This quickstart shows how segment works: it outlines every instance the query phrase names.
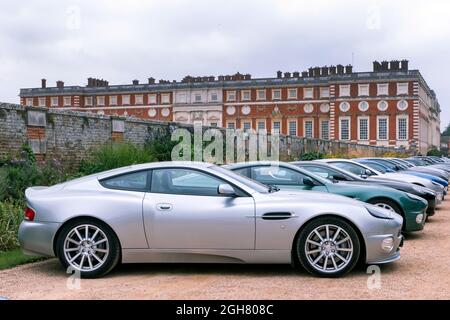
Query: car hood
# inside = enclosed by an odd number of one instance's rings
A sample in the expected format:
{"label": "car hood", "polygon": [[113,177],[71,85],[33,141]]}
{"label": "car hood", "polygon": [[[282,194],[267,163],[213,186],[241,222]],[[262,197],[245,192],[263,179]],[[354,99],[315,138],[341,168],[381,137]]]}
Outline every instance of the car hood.
{"label": "car hood", "polygon": [[355,205],[363,208],[366,204],[360,201],[343,196],[329,193],[325,192],[312,191],[296,190],[281,190],[279,191],[268,194],[268,198],[269,197],[274,200],[279,200],[283,201],[297,199],[304,199],[310,202],[318,202],[320,203],[327,202],[335,204],[344,204]]}

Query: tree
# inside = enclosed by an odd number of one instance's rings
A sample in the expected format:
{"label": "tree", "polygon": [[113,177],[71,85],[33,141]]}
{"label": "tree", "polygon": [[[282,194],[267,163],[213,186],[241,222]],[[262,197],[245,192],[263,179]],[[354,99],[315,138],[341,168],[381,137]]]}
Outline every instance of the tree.
{"label": "tree", "polygon": [[448,124],[445,129],[442,133],[441,135],[444,136],[450,136],[450,124]]}

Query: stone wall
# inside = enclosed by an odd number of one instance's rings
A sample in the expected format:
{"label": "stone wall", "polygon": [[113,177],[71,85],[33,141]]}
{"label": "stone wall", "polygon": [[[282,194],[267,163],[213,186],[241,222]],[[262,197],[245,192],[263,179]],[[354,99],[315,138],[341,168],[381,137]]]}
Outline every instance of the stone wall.
{"label": "stone wall", "polygon": [[[118,117],[79,112],[50,109],[46,108],[26,107],[19,105],[0,103],[0,157],[17,154],[24,143],[29,144],[39,160],[58,159],[66,168],[75,168],[81,161],[89,156],[91,150],[112,141],[125,141],[138,145],[142,145],[157,138],[171,133],[174,129],[182,127],[192,132],[194,128],[190,125],[183,125],[170,122],[161,122],[124,117]],[[297,159],[305,152],[318,152],[343,156],[349,155],[360,156],[378,156],[390,152],[407,152],[402,150],[330,141],[282,136],[280,140],[280,159],[285,160]]]}

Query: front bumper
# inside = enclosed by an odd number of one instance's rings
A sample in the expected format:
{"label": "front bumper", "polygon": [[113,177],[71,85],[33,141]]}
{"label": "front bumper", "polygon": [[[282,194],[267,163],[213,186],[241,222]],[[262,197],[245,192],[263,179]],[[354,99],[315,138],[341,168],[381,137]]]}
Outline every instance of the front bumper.
{"label": "front bumper", "polygon": [[27,221],[23,221],[19,228],[18,236],[20,244],[24,253],[29,255],[50,256],[55,256],[53,248],[53,243],[55,235],[61,224],[59,223],[42,222],[32,221],[34,222]]}
{"label": "front bumper", "polygon": [[[423,230],[424,226],[426,222],[427,213],[426,208],[422,211],[410,211],[405,213],[404,227],[403,231],[407,232],[411,232]],[[419,214],[423,215],[422,221],[419,223],[417,223],[416,219]]]}
{"label": "front bumper", "polygon": [[[400,249],[403,245],[403,236],[399,233],[394,235],[390,234],[382,235],[377,235],[369,236],[366,240],[367,251],[366,264],[384,264],[396,261],[396,260],[400,259]],[[384,251],[381,247],[382,241],[388,237],[394,237],[394,245],[391,251],[389,252]]]}

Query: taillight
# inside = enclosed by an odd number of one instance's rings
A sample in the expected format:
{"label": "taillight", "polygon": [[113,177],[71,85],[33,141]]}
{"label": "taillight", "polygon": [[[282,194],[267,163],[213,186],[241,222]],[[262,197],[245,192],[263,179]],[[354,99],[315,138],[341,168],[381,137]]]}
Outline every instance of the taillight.
{"label": "taillight", "polygon": [[28,207],[25,210],[24,215],[24,219],[28,221],[33,221],[35,217],[35,211],[32,209]]}

